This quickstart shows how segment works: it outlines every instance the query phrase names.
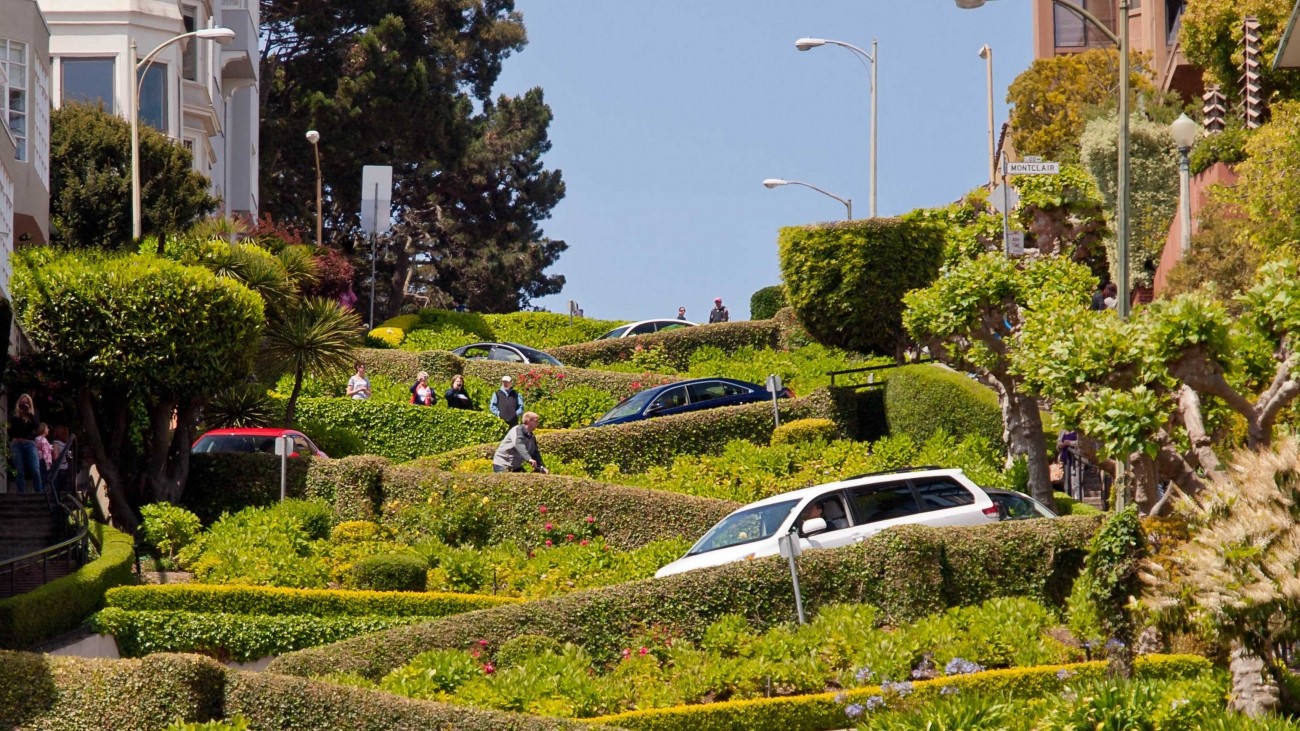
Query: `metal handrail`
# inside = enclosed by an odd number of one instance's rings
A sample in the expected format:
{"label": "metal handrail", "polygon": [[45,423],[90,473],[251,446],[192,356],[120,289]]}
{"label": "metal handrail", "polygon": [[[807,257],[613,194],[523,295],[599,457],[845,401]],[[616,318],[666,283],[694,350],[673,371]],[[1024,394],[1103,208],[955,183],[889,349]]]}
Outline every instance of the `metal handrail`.
{"label": "metal handrail", "polygon": [[52,511],[62,510],[72,522],[74,535],[54,545],[13,558],[0,561],[0,581],[7,573],[9,585],[9,594],[13,595],[17,582],[19,570],[40,563],[43,584],[49,582],[49,562],[64,555],[79,565],[83,565],[89,556],[89,538],[88,521],[83,501],[76,494],[74,475],[73,490],[59,492],[53,476],[58,474],[57,470],[67,462],[70,454],[74,454],[75,437],[70,437],[50,469],[51,483],[45,493]]}

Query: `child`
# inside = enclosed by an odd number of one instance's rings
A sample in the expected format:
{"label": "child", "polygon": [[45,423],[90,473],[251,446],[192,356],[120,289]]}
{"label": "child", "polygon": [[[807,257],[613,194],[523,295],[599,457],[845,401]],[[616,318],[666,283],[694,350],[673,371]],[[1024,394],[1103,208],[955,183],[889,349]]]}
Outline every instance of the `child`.
{"label": "child", "polygon": [[41,471],[43,484],[48,484],[48,477],[53,461],[53,449],[51,444],[48,439],[49,429],[48,424],[41,422],[37,428],[36,436],[34,440],[36,448]]}

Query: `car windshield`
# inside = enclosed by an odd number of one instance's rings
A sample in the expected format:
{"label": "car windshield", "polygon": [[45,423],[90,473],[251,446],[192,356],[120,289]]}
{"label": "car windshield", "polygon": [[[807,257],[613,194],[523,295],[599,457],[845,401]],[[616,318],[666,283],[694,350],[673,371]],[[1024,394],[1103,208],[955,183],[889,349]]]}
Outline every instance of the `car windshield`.
{"label": "car windshield", "polygon": [[562,366],[562,364],[554,357],[544,352],[534,349],[520,346],[519,348],[525,355],[531,363],[537,363],[555,366]]}
{"label": "car windshield", "polygon": [[275,439],[271,436],[243,435],[208,435],[200,439],[192,449],[192,453],[217,453],[240,452],[244,453],[265,452],[274,452]]}
{"label": "car windshield", "polygon": [[794,499],[776,503],[745,509],[731,515],[716,525],[691,548],[687,555],[697,555],[711,551],[756,541],[773,535],[780,527],[800,500]]}
{"label": "car windshield", "polygon": [[629,397],[598,419],[597,422],[621,418],[639,413],[643,410],[648,401],[657,393],[657,389],[652,389],[640,392]]}
{"label": "car windshield", "polygon": [[596,339],[608,339],[621,337],[628,328],[628,324],[620,327],[616,328]]}

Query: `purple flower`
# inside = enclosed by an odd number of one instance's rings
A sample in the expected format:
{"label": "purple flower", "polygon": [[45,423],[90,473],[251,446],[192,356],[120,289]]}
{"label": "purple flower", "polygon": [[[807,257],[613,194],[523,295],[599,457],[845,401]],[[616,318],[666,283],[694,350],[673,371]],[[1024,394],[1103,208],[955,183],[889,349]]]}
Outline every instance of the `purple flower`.
{"label": "purple flower", "polygon": [[894,685],[887,677],[880,682],[880,688],[883,693],[886,693],[890,692]]}
{"label": "purple flower", "polygon": [[913,690],[913,684],[909,681],[904,681],[893,684],[892,690],[901,697],[909,695]]}
{"label": "purple flower", "polygon": [[1063,681],[1073,677],[1073,673],[1067,669],[1063,668],[1056,673],[1057,679]]}
{"label": "purple flower", "polygon": [[940,689],[940,695],[945,696],[954,695],[959,693],[959,689],[954,686],[945,686]]}
{"label": "purple flower", "polygon": [[866,699],[866,708],[873,711],[885,705],[885,699],[880,695],[872,695]]}
{"label": "purple flower", "polygon": [[842,704],[846,701],[847,697],[845,693],[841,692],[835,695],[833,699],[836,704]]}
{"label": "purple flower", "polygon": [[1125,643],[1115,638],[1110,638],[1105,644],[1104,648],[1109,654],[1120,650],[1126,647]]}
{"label": "purple flower", "polygon": [[[845,715],[851,719],[857,719],[862,715],[865,709],[863,705],[855,703],[848,705],[845,709]],[[871,699],[867,699],[868,707],[871,703]],[[873,698],[878,698],[878,696],[873,696]]]}
{"label": "purple flower", "polygon": [[945,665],[945,675],[960,675],[980,672],[985,669],[976,663],[956,656]]}
{"label": "purple flower", "polygon": [[862,667],[857,670],[854,675],[855,679],[858,683],[864,683],[871,679],[874,673],[867,667]]}

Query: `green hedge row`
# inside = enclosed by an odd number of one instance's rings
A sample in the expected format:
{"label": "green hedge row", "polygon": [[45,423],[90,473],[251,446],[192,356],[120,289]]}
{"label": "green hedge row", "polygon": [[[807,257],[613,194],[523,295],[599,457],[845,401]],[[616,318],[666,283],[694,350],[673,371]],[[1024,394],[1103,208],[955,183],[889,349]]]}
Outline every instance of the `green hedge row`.
{"label": "green hedge row", "polygon": [[773,318],[778,311],[788,306],[784,285],[774,285],[758,289],[750,298],[750,316],[752,320],[763,320]]}
{"label": "green hedge row", "polygon": [[[567,462],[582,462],[593,470],[608,464],[617,464],[623,472],[643,472],[653,466],[669,466],[677,456],[689,454],[719,454],[730,440],[740,439],[760,444],[769,443],[774,427],[771,404],[764,402],[737,406],[723,407],[608,426],[538,433],[537,440],[543,456],[553,455]],[[809,418],[835,418],[840,414],[835,400],[827,391],[820,390],[802,398],[780,400],[781,421]],[[481,444],[436,456],[437,464],[449,469],[460,461],[491,456],[497,444]]]}
{"label": "green hedge row", "polygon": [[379,327],[390,327],[401,332],[404,338],[417,331],[429,330],[441,333],[449,348],[481,341],[495,341],[518,342],[541,350],[562,345],[591,341],[626,321],[591,319],[544,312],[521,312],[502,314],[485,314],[428,308],[415,315],[398,316],[382,323]]}
{"label": "green hedge row", "polygon": [[619,400],[650,386],[681,380],[681,377],[650,373],[636,374],[585,368],[568,367],[558,368],[551,366],[523,364],[484,360],[465,361],[464,375],[478,377],[496,386],[503,375],[512,375],[518,387],[521,375],[530,372],[557,377],[564,381],[566,386],[585,385],[610,393]]}
{"label": "green hedge row", "polygon": [[356,636],[427,620],[418,616],[334,616],[237,614],[214,612],[174,611],[138,611],[109,607],[91,617],[90,626],[93,631],[114,636],[123,657],[139,657],[162,652],[198,653],[222,660],[247,661],[327,644]]}
{"label": "green hedge row", "polygon": [[[636,731],[731,731],[738,728],[747,731],[827,731],[846,727],[845,707],[850,703],[864,704],[870,696],[883,694],[878,685],[844,691],[797,696],[721,702],[634,711],[592,719]],[[1107,663],[1102,660],[1085,663],[995,670],[914,682],[909,700],[913,704],[934,701],[941,697],[945,688],[954,688],[963,695],[995,696],[1004,695],[1016,698],[1033,698],[1058,693],[1068,684],[1107,677]],[[1152,655],[1137,657],[1135,664],[1135,676],[1149,679],[1190,679],[1212,671],[1212,664],[1203,657],[1191,655]]]}
{"label": "green hedge row", "polygon": [[483,495],[492,501],[494,520],[490,541],[525,541],[536,536],[539,524],[546,519],[538,510],[546,505],[548,515],[560,521],[577,521],[591,515],[608,545],[621,550],[633,550],[654,541],[670,538],[695,539],[740,505],[733,502],[640,488],[611,485],[590,480],[551,475],[520,475],[444,472],[426,467],[404,466],[392,468],[384,474],[385,511],[396,511],[407,505],[425,500],[430,493],[469,492]]}
{"label": "green hedge row", "polygon": [[167,611],[270,615],[308,615],[322,617],[353,616],[400,616],[441,617],[506,604],[518,603],[518,599],[465,594],[298,589],[234,585],[176,584],[120,587],[109,590],[105,599],[106,607],[134,611]]}
{"label": "green hedge row", "polygon": [[[453,491],[473,491],[493,500],[496,518],[492,540],[526,539],[535,527],[537,506],[546,505],[560,515],[570,517],[594,516],[607,542],[614,548],[632,550],[653,541],[676,537],[696,538],[737,506],[731,502],[555,475],[515,475],[446,472],[436,468],[437,459],[420,460],[406,465],[394,465],[382,457],[361,456],[310,462],[303,475],[289,481],[288,496],[323,500],[332,507],[336,521],[375,520],[402,507]],[[184,504],[208,524],[225,512],[234,512],[251,505],[271,505],[279,499],[278,462],[268,455],[224,455],[194,455],[198,458],[231,463],[222,472],[258,469],[264,477],[235,485],[191,480],[184,494]]]}
{"label": "green hedge row", "polygon": [[34,645],[79,626],[102,602],[106,591],[113,587],[132,582],[133,538],[102,524],[90,523],[91,539],[100,552],[100,556],[74,572],[28,592],[0,600],[0,648],[20,648]]}
{"label": "green hedge row", "polygon": [[396,381],[413,383],[417,373],[422,370],[429,372],[433,380],[445,380],[462,371],[466,361],[451,353],[443,351],[411,352],[400,350],[364,348],[355,351],[355,359],[366,366],[368,376],[382,375]]}
{"label": "green hedge row", "polygon": [[[622,638],[657,624],[697,641],[707,625],[726,613],[739,613],[762,625],[792,619],[795,606],[787,566],[777,556],[464,614],[281,656],[268,668],[274,672],[307,676],[351,670],[376,680],[423,651],[441,648],[468,648],[483,638],[498,644],[521,634],[539,634],[581,645],[601,661],[618,657]],[[1061,607],[1081,566],[1088,543],[1100,523],[1096,518],[1067,517],[1055,520],[1013,521],[977,527],[936,529],[922,526],[900,526],[847,548],[805,552],[798,561],[805,604],[813,613],[822,605],[839,602],[869,603],[879,608],[880,621],[890,624],[909,622],[951,606],[978,603],[997,596],[1026,596]]]}
{"label": "green hedge row", "polygon": [[[234,513],[246,507],[270,505],[279,500],[281,460],[278,456],[260,453],[201,453],[191,455],[186,487],[181,497],[181,505],[199,516],[205,525],[214,521],[224,512]],[[303,457],[289,459],[287,466],[287,493],[291,496],[300,496],[309,470],[332,461]]]}
{"label": "green hedge row", "polygon": [[918,444],[923,443],[940,429],[959,437],[973,434],[986,438],[991,445],[1003,445],[1003,423],[997,396],[990,388],[960,373],[939,365],[923,364],[902,367],[888,371],[885,389],[884,413],[887,419],[889,434],[907,434]]}
{"label": "green hedge row", "polygon": [[46,731],[84,731],[88,729],[111,729],[115,731],[158,731],[176,722],[202,723],[243,715],[250,728],[265,731],[422,731],[453,728],[459,731],[610,731],[612,727],[400,698],[384,692],[347,687],[324,682],[259,673],[229,670],[214,660],[196,655],[154,654],[141,659],[100,660],[0,651],[0,727]]}
{"label": "green hedge row", "polygon": [[700,348],[710,346],[719,348],[728,354],[747,346],[759,349],[777,348],[781,335],[779,326],[771,320],[756,320],[705,325],[634,337],[605,340],[551,348],[547,351],[566,365],[585,367],[600,363],[611,363],[629,359],[637,348],[662,347],[670,365],[680,371],[689,367],[691,355]]}
{"label": "green hedge row", "polygon": [[346,429],[359,436],[366,453],[403,461],[420,456],[436,454],[460,447],[500,438],[506,430],[504,423],[490,413],[446,408],[433,408],[404,404],[386,404],[365,400],[341,398],[307,398],[298,400],[297,418],[333,428]]}

